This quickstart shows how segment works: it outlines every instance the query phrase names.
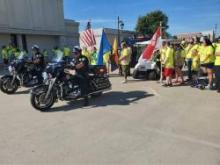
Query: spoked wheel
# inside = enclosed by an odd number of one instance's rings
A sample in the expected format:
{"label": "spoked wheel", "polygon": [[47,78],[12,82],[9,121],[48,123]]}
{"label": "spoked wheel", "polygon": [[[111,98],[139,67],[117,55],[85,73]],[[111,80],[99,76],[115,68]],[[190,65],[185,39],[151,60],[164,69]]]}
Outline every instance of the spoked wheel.
{"label": "spoked wheel", "polygon": [[50,94],[47,98],[45,98],[46,96],[46,92],[40,92],[42,93],[35,94],[31,94],[31,103],[34,108],[43,112],[45,112],[49,110],[53,105],[55,101],[55,99],[53,95],[54,94]]}
{"label": "spoked wheel", "polygon": [[7,77],[9,78],[4,78],[2,79],[0,84],[0,88],[3,93],[9,94],[13,94],[17,91],[19,84],[16,82],[18,81],[14,81],[12,84],[13,78],[11,77]]}

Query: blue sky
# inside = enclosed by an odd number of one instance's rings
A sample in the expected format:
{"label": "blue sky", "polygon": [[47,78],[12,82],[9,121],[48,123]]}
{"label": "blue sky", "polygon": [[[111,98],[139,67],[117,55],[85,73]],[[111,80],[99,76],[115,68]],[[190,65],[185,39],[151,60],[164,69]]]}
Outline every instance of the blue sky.
{"label": "blue sky", "polygon": [[116,28],[117,26],[116,20],[118,15],[124,21],[126,30],[134,30],[138,17],[144,15],[149,12],[156,10],[161,10],[166,13],[169,18],[169,32],[174,35],[183,32],[195,32],[214,29],[216,23],[218,26],[218,33],[220,36],[220,0],[135,0],[111,0],[107,1],[101,0],[64,0],[64,8],[65,18],[73,19],[81,23],[80,30],[84,29],[88,20],[91,19],[93,28],[100,28],[104,27],[109,28]]}

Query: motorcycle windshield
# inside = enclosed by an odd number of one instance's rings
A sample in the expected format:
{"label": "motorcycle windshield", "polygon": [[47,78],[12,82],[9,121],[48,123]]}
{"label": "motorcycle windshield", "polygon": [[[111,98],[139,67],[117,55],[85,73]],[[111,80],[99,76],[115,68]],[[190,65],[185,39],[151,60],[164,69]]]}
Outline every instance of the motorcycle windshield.
{"label": "motorcycle windshield", "polygon": [[64,57],[63,52],[58,52],[54,58],[52,60],[53,63],[58,63],[63,61],[63,55]]}
{"label": "motorcycle windshield", "polygon": [[20,53],[17,59],[19,60],[23,60],[27,57],[25,52],[20,52]]}

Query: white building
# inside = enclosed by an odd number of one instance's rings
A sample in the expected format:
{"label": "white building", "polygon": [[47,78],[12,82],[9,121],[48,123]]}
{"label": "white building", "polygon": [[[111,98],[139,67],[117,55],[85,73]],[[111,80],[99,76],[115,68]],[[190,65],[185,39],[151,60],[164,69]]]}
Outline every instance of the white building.
{"label": "white building", "polygon": [[[116,29],[105,28],[101,28],[99,29],[94,29],[94,33],[96,40],[96,45],[97,49],[99,49],[102,35],[102,31],[104,30],[111,45],[113,45],[115,38],[118,39],[118,30]],[[122,30],[120,30],[120,41],[122,41],[128,38],[133,38],[136,33],[137,32],[132,31]],[[80,42],[80,46],[83,47],[84,47],[84,45],[81,40]]]}
{"label": "white building", "polygon": [[192,38],[197,37],[199,38],[204,36],[208,37],[211,41],[214,41],[215,37],[215,35],[214,30],[210,30],[208,31],[197,32],[191,33],[186,33],[178,34],[177,37],[179,39],[184,39],[188,40]]}
{"label": "white building", "polygon": [[13,43],[21,49],[26,49],[30,51],[32,45],[37,44],[43,49],[51,50],[55,46],[59,46],[61,47],[65,45],[71,46],[79,44],[79,23],[72,20],[65,20],[64,17],[63,0],[0,0],[0,48],[4,45],[8,45],[9,43]]}

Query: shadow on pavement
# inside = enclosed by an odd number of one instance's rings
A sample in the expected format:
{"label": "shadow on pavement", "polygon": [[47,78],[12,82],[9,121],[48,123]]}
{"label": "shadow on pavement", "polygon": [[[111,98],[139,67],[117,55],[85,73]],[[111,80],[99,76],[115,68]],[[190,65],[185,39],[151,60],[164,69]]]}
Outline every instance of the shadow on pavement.
{"label": "shadow on pavement", "polygon": [[154,96],[155,95],[151,94],[146,93],[148,92],[140,91],[122,92],[116,91],[118,92],[112,92],[106,93],[100,97],[90,99],[90,106],[87,108],[83,108],[83,100],[79,100],[71,102],[68,102],[66,106],[59,107],[51,109],[52,110],[48,112],[52,112],[67,111],[76,110],[80,108],[87,109],[110,106],[119,105],[125,106],[145,98]]}
{"label": "shadow on pavement", "polygon": [[29,94],[30,93],[30,89],[22,91],[15,92],[17,93],[13,94],[16,95]]}

